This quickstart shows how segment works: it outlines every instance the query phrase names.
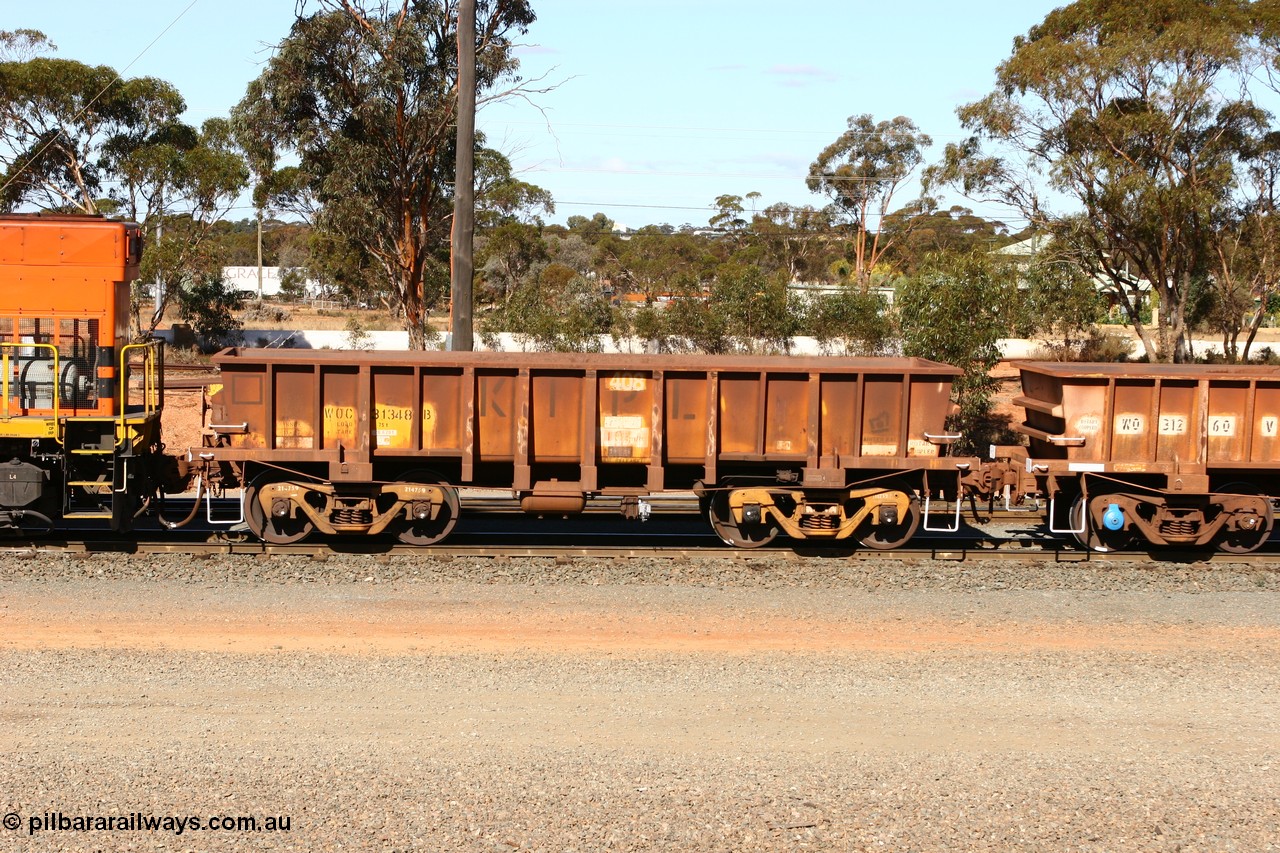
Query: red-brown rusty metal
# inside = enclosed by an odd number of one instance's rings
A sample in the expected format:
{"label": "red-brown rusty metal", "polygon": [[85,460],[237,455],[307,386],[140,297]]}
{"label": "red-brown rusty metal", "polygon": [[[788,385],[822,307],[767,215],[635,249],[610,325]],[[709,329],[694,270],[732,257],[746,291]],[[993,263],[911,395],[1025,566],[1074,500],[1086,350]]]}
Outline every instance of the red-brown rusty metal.
{"label": "red-brown rusty metal", "polygon": [[[475,463],[515,462],[519,456],[529,464],[649,465],[657,439],[669,465],[707,462],[707,423],[720,421],[709,450],[721,461],[818,463],[814,467],[875,467],[881,459],[917,459],[927,468],[939,447],[928,436],[943,435],[953,368],[917,359],[834,359],[525,354],[503,353],[370,353],[232,349],[214,357],[222,372],[222,387],[213,393],[214,422],[249,423],[247,430],[228,434],[231,449],[267,448],[289,461],[328,461],[341,447],[346,460],[371,462],[380,457],[461,457],[470,430]],[[658,389],[662,389],[662,422],[654,424]],[[582,412],[588,397],[594,401],[595,414]],[[473,396],[474,411],[462,403]]]}
{"label": "red-brown rusty metal", "polygon": [[[240,465],[257,462],[334,483],[397,482],[402,471],[421,469],[421,481],[512,489],[532,512],[577,512],[586,496],[714,487],[735,477],[774,478],[798,488],[843,489],[853,483],[896,472],[967,468],[944,454],[954,437],[945,435],[955,368],[915,358],[864,359],[411,352],[346,352],[233,349],[216,355],[223,383],[212,389],[211,447],[201,449],[206,460]],[[844,529],[824,520],[831,507],[795,509],[797,529]],[[908,497],[897,496],[893,505],[907,506]],[[723,511],[742,512],[740,500]]]}
{"label": "red-brown rusty metal", "polygon": [[[1024,467],[1023,490],[1070,497],[1080,505],[1072,510],[1069,529],[1088,545],[1098,549],[1125,546],[1134,535],[1153,544],[1202,545],[1216,543],[1225,550],[1251,550],[1264,542],[1274,522],[1260,474],[1280,468],[1280,367],[1261,366],[1091,364],[1017,362],[1024,393],[1013,401],[1025,409],[1025,421],[1013,428],[1029,437],[1029,447],[1007,449]],[[1107,531],[1106,514],[1110,509],[1113,528]]]}

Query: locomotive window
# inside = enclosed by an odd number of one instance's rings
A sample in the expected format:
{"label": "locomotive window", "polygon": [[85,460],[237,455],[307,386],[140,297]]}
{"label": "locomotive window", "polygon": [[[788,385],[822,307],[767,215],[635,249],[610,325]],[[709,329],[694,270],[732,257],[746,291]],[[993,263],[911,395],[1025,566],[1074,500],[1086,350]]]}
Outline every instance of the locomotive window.
{"label": "locomotive window", "polygon": [[127,245],[127,254],[126,263],[137,263],[140,259],[143,248],[143,242],[140,233],[132,232],[128,234]]}

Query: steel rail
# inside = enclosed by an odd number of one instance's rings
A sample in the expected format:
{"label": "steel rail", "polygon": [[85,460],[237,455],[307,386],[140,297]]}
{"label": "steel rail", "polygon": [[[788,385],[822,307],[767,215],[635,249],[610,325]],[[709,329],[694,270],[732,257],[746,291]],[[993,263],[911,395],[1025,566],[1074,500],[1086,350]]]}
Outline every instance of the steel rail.
{"label": "steel rail", "polygon": [[364,540],[336,543],[323,542],[274,545],[246,538],[219,537],[195,541],[154,541],[121,537],[109,539],[79,539],[12,540],[0,546],[0,558],[29,558],[52,554],[116,554],[208,556],[303,557],[314,559],[345,556],[415,557],[442,560],[470,558],[547,559],[562,561],[576,558],[617,559],[721,560],[741,562],[818,560],[933,562],[1034,562],[1106,564],[1178,564],[1270,566],[1280,571],[1276,553],[1264,551],[1240,555],[1217,552],[1143,551],[1098,553],[1081,550],[1065,543],[1018,540],[954,540],[887,551],[802,545],[739,550],[725,546],[653,545],[443,545],[424,548],[393,543]]}

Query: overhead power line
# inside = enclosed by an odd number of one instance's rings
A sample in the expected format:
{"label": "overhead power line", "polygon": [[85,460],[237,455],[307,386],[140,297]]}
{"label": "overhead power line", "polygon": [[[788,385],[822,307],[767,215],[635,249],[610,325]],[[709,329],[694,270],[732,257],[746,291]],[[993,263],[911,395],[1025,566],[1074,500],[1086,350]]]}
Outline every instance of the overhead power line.
{"label": "overhead power line", "polygon": [[[200,0],[192,0],[189,4],[109,82],[72,118],[73,122],[82,116],[113,86],[117,83],[123,82],[122,74],[131,68]],[[60,128],[59,131],[42,146],[37,151],[0,189],[0,195],[6,189],[25,172],[30,163],[35,162],[54,142],[62,132]]]}

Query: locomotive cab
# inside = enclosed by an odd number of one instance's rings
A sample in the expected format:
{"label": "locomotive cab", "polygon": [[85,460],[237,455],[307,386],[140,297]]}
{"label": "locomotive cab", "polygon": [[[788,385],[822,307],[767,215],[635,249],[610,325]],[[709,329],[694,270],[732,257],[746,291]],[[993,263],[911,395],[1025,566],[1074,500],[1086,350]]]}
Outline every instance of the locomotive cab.
{"label": "locomotive cab", "polygon": [[160,342],[129,344],[130,285],[137,277],[143,239],[138,225],[92,216],[19,214],[0,216],[0,526],[30,530],[52,525],[56,517],[110,520],[111,529],[125,530],[138,507],[137,495],[146,493],[159,457],[163,351]]}

